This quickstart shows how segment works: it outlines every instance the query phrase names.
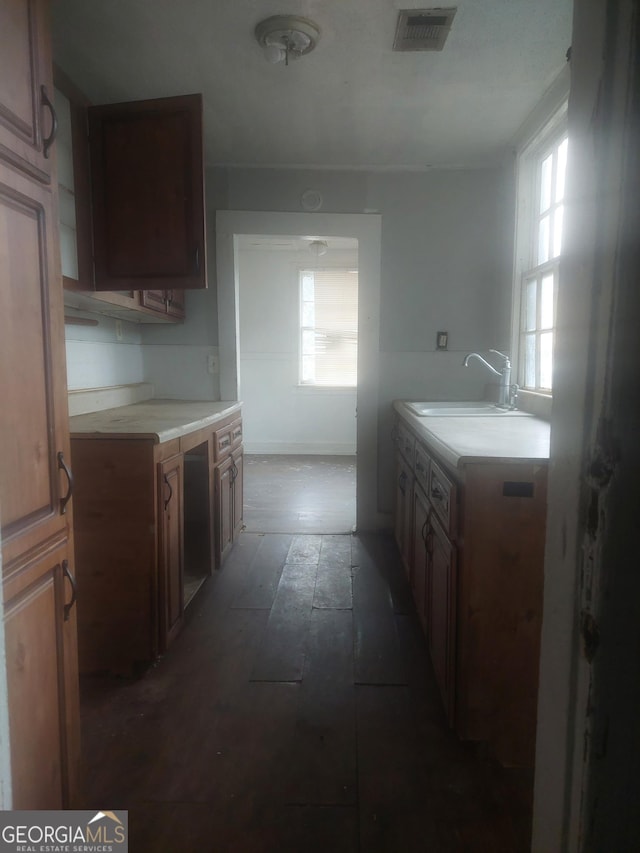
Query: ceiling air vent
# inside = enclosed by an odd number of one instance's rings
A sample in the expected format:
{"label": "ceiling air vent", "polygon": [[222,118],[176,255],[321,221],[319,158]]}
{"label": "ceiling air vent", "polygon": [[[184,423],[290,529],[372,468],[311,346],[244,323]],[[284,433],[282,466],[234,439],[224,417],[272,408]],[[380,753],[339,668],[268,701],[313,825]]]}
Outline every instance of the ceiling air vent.
{"label": "ceiling air vent", "polygon": [[418,9],[400,10],[393,47],[394,51],[438,51],[442,50],[456,12],[456,8],[434,8],[432,9]]}

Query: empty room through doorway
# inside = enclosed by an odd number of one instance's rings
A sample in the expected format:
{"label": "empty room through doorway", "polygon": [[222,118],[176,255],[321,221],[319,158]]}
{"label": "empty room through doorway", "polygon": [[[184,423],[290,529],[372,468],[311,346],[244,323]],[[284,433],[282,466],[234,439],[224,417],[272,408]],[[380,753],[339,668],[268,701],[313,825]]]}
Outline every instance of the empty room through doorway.
{"label": "empty room through doorway", "polygon": [[358,321],[358,241],[352,237],[239,235],[237,245],[240,398],[243,404],[245,459],[245,526],[251,532],[344,533],[354,529],[356,509],[356,416]]}

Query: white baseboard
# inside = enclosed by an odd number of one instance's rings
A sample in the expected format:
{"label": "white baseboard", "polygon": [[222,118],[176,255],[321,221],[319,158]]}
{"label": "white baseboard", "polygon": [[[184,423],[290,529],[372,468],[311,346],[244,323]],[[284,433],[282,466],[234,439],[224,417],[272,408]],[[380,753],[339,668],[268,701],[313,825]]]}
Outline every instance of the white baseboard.
{"label": "white baseboard", "polygon": [[306,443],[270,442],[252,442],[245,439],[243,445],[245,453],[250,454],[275,455],[341,455],[352,456],[356,454],[356,448],[354,444],[334,443]]}

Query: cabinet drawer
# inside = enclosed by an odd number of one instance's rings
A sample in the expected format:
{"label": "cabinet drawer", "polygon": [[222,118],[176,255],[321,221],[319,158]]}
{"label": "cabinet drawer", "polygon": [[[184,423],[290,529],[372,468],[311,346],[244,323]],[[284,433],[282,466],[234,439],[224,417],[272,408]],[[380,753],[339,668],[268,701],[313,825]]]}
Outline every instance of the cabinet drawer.
{"label": "cabinet drawer", "polygon": [[214,432],[214,445],[215,461],[218,462],[229,456],[231,452],[242,444],[242,420],[238,419]]}
{"label": "cabinet drawer", "polygon": [[435,462],[431,459],[429,475],[428,497],[450,538],[455,538],[456,528],[456,489],[455,485]]}
{"label": "cabinet drawer", "polygon": [[429,487],[429,475],[431,460],[427,453],[421,445],[416,442],[415,451],[415,459],[414,470],[416,479],[427,494]]}

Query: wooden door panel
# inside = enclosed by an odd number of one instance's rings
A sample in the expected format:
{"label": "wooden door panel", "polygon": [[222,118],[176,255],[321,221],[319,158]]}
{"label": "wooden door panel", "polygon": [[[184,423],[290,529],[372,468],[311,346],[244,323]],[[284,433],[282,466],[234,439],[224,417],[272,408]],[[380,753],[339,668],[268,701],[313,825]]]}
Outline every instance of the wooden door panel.
{"label": "wooden door panel", "polygon": [[217,567],[219,567],[231,546],[233,533],[232,526],[232,486],[231,482],[232,474],[232,459],[229,457],[215,468],[215,486],[216,528]]}
{"label": "wooden door panel", "polygon": [[427,579],[427,566],[426,531],[428,519],[428,503],[417,485],[414,490],[413,535],[413,551],[412,584],[414,600],[418,616],[423,629],[426,633],[428,624]]}
{"label": "wooden door panel", "polygon": [[454,708],[455,656],[456,618],[456,593],[457,581],[455,551],[432,514],[429,521],[428,546],[428,593],[430,608],[428,619],[430,652],[436,678],[449,723],[453,724]]}
{"label": "wooden door panel", "polygon": [[206,288],[202,135],[202,100],[199,94],[179,97],[93,107],[89,111],[94,216],[95,290],[133,289],[148,290]]}
{"label": "wooden door panel", "polygon": [[160,649],[165,650],[180,627],[183,614],[183,555],[184,551],[183,538],[183,458],[181,454],[160,464],[159,491],[159,508],[161,547],[161,592],[163,599],[160,604],[162,619]]}
{"label": "wooden door panel", "polygon": [[141,292],[141,302],[144,307],[158,311],[161,313],[166,313],[166,295],[164,290],[146,290]]}
{"label": "wooden door panel", "polygon": [[60,497],[67,489],[65,478],[59,471],[57,452],[63,452],[67,461],[65,371],[60,304],[57,294],[55,240],[50,192],[8,169],[0,168],[0,256],[5,260],[0,266],[0,386],[4,390],[0,411],[0,445],[3,449],[2,474],[0,481],[0,500],[4,560],[8,562],[31,543],[24,541],[34,532],[38,538],[46,538],[65,526],[65,517],[61,515]]}
{"label": "wooden door panel", "polygon": [[166,307],[167,315],[177,319],[184,319],[186,312],[185,290],[170,290],[166,292],[167,296]]}
{"label": "wooden door panel", "polygon": [[234,540],[242,529],[243,513],[243,453],[241,449],[233,452],[232,456],[233,462],[232,472],[233,472],[232,486],[233,490],[233,503],[232,514],[233,524],[232,537]]}
{"label": "wooden door panel", "polygon": [[22,564],[5,583],[5,631],[12,771],[13,806],[17,809],[57,809],[69,806],[68,792],[73,785],[74,768],[78,749],[78,725],[75,647],[75,610],[70,608],[65,621],[65,606],[72,603],[72,590],[63,572],[63,563],[70,555],[64,540],[51,551]]}
{"label": "wooden door panel", "polygon": [[47,99],[53,100],[51,79],[49,42],[47,36],[47,21],[46,6],[43,0],[4,0],[0,6],[0,78],[3,82],[0,109],[0,158],[25,171],[40,181],[50,182],[52,169],[51,158],[45,155],[43,139],[48,138],[52,128],[52,112],[43,102],[42,86]]}

